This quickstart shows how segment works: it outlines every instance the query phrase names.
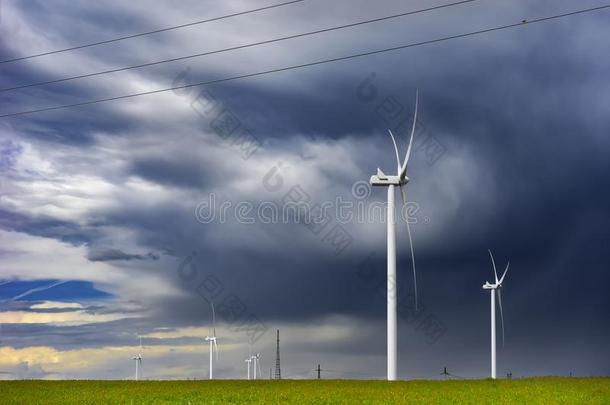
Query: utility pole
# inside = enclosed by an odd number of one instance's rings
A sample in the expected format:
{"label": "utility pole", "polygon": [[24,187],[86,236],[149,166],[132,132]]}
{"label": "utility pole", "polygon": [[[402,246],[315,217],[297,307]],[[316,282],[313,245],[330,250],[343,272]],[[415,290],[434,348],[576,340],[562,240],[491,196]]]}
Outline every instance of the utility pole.
{"label": "utility pole", "polygon": [[321,379],[321,369],[320,364],[318,364],[317,371],[317,379]]}
{"label": "utility pole", "polygon": [[279,335],[280,333],[278,328],[277,330],[277,335],[276,352],[276,356],[275,375],[275,379],[281,379],[280,355],[280,339]]}
{"label": "utility pole", "polygon": [[446,380],[450,375],[447,371],[447,367],[444,367],[444,369],[442,373],[440,374],[443,375],[445,378]]}

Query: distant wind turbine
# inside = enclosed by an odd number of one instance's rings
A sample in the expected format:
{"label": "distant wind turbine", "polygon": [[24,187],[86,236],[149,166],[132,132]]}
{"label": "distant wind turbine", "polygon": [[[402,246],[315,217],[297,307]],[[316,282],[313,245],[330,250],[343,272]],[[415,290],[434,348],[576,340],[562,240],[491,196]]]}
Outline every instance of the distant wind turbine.
{"label": "distant wind turbine", "polygon": [[139,353],[132,358],[135,362],[135,380],[138,381],[141,377],[142,367],[141,369],[142,361],[142,339],[140,335],[139,339],[140,343],[139,349]]}
{"label": "distant wind turbine", "polygon": [[213,330],[212,336],[206,336],[205,341],[209,342],[209,379],[213,379],[213,354],[214,350],[216,354],[216,360],[218,360],[218,349],[216,333],[215,328],[215,312],[213,303],[211,303],[212,315],[212,332]]}
{"label": "distant wind turbine", "polygon": [[[370,178],[370,185],[388,187],[387,226],[387,380],[396,380],[397,376],[397,303],[396,262],[396,232],[395,203],[395,187],[399,185],[403,206],[407,201],[404,186],[408,183],[407,168],[412,149],[418,110],[418,95],[416,94],[414,118],[405,158],[401,164],[396,141],[391,131],[389,131],[394,146],[397,163],[397,174],[393,176],[385,175],[378,167],[377,174]],[[415,309],[417,312],[417,283],[413,247],[409,223],[407,218],[407,228],[413,273],[415,297]]]}
{"label": "distant wind turbine", "polygon": [[498,276],[494,258],[491,250],[488,250],[492,263],[494,273],[495,281],[493,284],[486,281],[482,288],[490,290],[491,296],[491,378],[496,380],[496,329],[495,306],[495,298],[497,293],[501,320],[502,332],[502,343],[504,346],[504,325],[501,292],[502,283],[508,270],[510,263],[507,263],[505,270],[500,279],[498,279]]}
{"label": "distant wind turbine", "polygon": [[260,353],[256,353],[258,354],[251,356],[251,360],[253,361],[253,379],[257,380],[257,371],[258,369],[258,374],[261,374],[260,367]]}
{"label": "distant wind turbine", "polygon": [[250,367],[252,360],[251,356],[244,361],[247,363],[247,379],[250,380]]}

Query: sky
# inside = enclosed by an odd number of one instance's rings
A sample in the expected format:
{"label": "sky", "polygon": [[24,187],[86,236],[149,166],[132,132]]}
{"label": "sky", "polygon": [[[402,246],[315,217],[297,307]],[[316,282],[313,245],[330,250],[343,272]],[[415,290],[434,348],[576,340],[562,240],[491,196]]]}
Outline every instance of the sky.
{"label": "sky", "polygon": [[[264,377],[275,364],[276,329],[280,329],[282,377],[312,379],[319,363],[325,378],[385,378],[386,363],[386,259],[385,190],[367,186],[377,168],[394,175],[395,159],[387,129],[393,129],[403,156],[419,91],[419,111],[406,189],[408,203],[399,212],[398,239],[399,379],[439,378],[444,366],[454,375],[470,378],[489,376],[490,293],[480,287],[494,276],[487,249],[492,250],[499,268],[511,264],[502,289],[505,341],[498,341],[498,375],[606,375],[610,374],[608,272],[610,151],[609,14],[606,10],[347,60],[194,87],[184,86],[440,38],[602,5],[601,1],[538,0],[534,1],[481,0],[351,28],[121,72],[22,89],[0,91],[0,115],[176,87],[182,88],[156,94],[0,119],[0,378],[133,379],[139,335],[143,343],[143,378],[152,379],[208,378],[208,347],[204,339],[215,325],[220,354],[213,374],[219,378],[246,378],[246,357],[259,352]],[[0,64],[0,89],[218,50],[444,4],[438,1],[307,0],[276,8],[103,45]],[[0,0],[0,61],[230,14],[274,4],[261,0],[125,2],[110,0],[96,2]],[[418,311],[414,310],[414,287],[405,219],[411,224],[417,273]]]}

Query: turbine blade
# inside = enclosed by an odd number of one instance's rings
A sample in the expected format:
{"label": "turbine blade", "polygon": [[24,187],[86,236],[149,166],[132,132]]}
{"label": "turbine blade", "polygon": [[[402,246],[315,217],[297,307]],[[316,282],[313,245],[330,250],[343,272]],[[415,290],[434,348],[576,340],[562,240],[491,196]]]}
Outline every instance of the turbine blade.
{"label": "turbine blade", "polygon": [[499,281],[498,279],[497,272],[495,262],[493,255],[490,249],[488,249],[489,254],[491,258],[492,263],[495,277],[495,281],[496,285]]}
{"label": "turbine blade", "polygon": [[403,162],[401,171],[400,176],[403,177],[406,175],[407,167],[410,158],[415,131],[417,119],[418,111],[418,100],[419,98],[418,93],[418,89],[416,92],[415,110],[414,113],[413,123],[411,132],[408,146],[404,161]]}
{"label": "turbine blade", "polygon": [[218,346],[216,341],[214,338],[214,344],[216,356],[216,360],[218,360]]}
{"label": "turbine blade", "polygon": [[215,324],[215,309],[213,301],[210,301],[211,310],[212,314],[212,337],[216,337]]}
{"label": "turbine blade", "polygon": [[502,347],[504,347],[504,342],[505,338],[504,333],[504,326],[503,311],[501,295],[501,289],[497,288],[496,290],[498,299],[499,308],[501,321],[502,335]]}
{"label": "turbine blade", "polygon": [[[418,300],[417,279],[415,261],[414,256],[414,252],[412,238],[409,221],[408,215],[407,213],[406,223],[407,227],[407,231],[410,249],[413,277],[414,286],[415,306],[416,313],[418,309]],[[403,202],[403,205],[406,204],[407,199],[406,198],[406,192],[403,186],[401,184],[400,188],[401,194],[401,198]]]}
{"label": "turbine blade", "polygon": [[[212,317],[212,322],[214,330],[215,330],[215,310],[213,302],[211,300]],[[214,335],[215,337],[215,332]]]}
{"label": "turbine blade", "polygon": [[400,175],[401,167],[401,166],[398,149],[395,139],[391,130],[388,130],[392,140],[395,152],[397,163],[397,174]]}
{"label": "turbine blade", "polygon": [[502,283],[507,273],[508,267],[509,269],[510,262],[508,262],[504,272],[499,281],[499,284],[503,284]]}

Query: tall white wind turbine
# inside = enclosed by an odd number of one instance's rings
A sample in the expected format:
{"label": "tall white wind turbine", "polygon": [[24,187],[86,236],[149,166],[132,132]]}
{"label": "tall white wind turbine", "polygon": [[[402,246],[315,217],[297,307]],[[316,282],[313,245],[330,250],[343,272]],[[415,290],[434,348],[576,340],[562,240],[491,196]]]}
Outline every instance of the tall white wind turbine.
{"label": "tall white wind turbine", "polygon": [[494,258],[491,250],[488,250],[492,263],[494,273],[495,281],[493,284],[486,281],[482,288],[485,289],[490,290],[491,300],[491,378],[496,380],[496,337],[495,298],[497,293],[501,320],[502,332],[502,343],[504,346],[504,325],[501,292],[502,283],[507,273],[510,263],[507,263],[505,270],[499,280]]}
{"label": "tall white wind turbine", "polygon": [[250,380],[250,367],[252,360],[251,356],[244,361],[247,363],[247,379]]}
{"label": "tall white wind turbine", "polygon": [[135,362],[135,380],[137,381],[141,378],[142,352],[142,339],[140,335],[139,339],[140,343],[139,349],[139,353],[132,358]]}
{"label": "tall white wind turbine", "polygon": [[206,336],[205,339],[209,344],[209,379],[213,379],[213,354],[214,350],[216,354],[216,360],[218,360],[218,350],[217,339],[215,329],[215,312],[213,303],[211,303],[212,313],[212,336]]}
{"label": "tall white wind turbine", "polygon": [[[389,131],[394,147],[397,164],[397,174],[393,176],[384,174],[378,167],[376,175],[371,176],[370,185],[388,187],[387,225],[387,379],[391,381],[397,379],[397,297],[396,268],[396,229],[395,206],[395,187],[399,185],[403,206],[407,202],[406,198],[405,187],[409,180],[407,176],[407,168],[412,149],[418,110],[418,94],[416,92],[415,109],[412,128],[405,157],[401,164],[398,149],[393,133]],[[415,297],[415,309],[417,312],[417,284],[412,239],[408,218],[406,218],[413,274]]]}
{"label": "tall white wind turbine", "polygon": [[258,354],[251,356],[251,360],[253,361],[253,379],[257,380],[257,370],[259,375],[263,373],[261,373],[260,364],[260,353],[256,353]]}

